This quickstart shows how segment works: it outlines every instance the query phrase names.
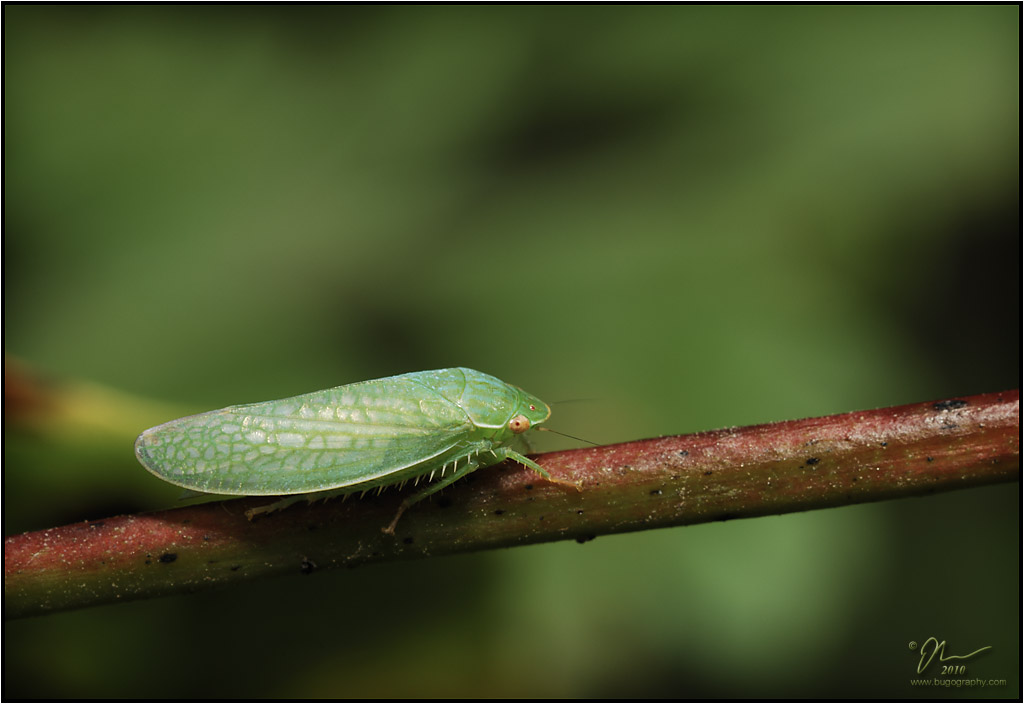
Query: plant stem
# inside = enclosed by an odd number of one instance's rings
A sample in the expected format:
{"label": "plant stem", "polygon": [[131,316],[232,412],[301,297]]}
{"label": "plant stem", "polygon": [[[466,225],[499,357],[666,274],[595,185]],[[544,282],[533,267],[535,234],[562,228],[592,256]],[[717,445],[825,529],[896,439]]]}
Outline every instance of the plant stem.
{"label": "plant stem", "polygon": [[1019,390],[948,400],[545,454],[534,458],[556,478],[582,482],[582,491],[548,483],[526,468],[508,463],[474,473],[431,500],[416,505],[402,516],[394,536],[382,534],[404,496],[394,491],[363,499],[297,505],[249,522],[244,510],[268,503],[266,498],[226,500],[150,513],[92,521],[9,537],[5,541],[5,617],[17,617],[203,589],[266,576],[566,539],[587,540],[599,535],[855,504],[1019,479]]}

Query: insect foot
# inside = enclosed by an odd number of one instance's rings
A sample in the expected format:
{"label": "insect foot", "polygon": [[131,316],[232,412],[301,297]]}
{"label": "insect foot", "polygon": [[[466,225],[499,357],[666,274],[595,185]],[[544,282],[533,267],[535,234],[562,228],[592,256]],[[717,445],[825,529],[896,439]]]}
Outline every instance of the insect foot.
{"label": "insect foot", "polygon": [[399,509],[389,525],[380,529],[384,534],[394,536],[395,532],[395,528],[400,517],[404,511],[404,505],[399,508]]}
{"label": "insect foot", "polygon": [[583,484],[582,480],[570,481],[572,480],[551,480],[555,483],[559,485],[575,488],[577,492],[583,492]]}

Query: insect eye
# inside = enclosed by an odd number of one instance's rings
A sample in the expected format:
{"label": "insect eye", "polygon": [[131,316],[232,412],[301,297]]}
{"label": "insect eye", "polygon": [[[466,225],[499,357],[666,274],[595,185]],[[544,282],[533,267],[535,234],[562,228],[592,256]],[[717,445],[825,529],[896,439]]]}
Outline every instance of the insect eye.
{"label": "insect eye", "polygon": [[531,404],[530,406],[529,404],[529,410],[536,410],[536,406]]}
{"label": "insect eye", "polygon": [[530,428],[530,420],[521,414],[510,419],[508,427],[514,434],[519,434],[524,432]]}

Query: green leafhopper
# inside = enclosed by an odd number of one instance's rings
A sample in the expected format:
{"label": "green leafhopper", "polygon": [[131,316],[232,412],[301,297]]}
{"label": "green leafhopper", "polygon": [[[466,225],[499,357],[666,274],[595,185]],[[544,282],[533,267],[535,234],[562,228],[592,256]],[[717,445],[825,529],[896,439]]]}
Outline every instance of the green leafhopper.
{"label": "green leafhopper", "polygon": [[178,419],[144,431],[135,442],[135,455],[146,469],[170,483],[195,491],[229,495],[292,496],[271,505],[250,510],[248,516],[281,508],[297,500],[362,491],[426,479],[426,487],[404,500],[386,532],[392,534],[400,516],[408,507],[479,468],[511,459],[532,469],[551,482],[578,485],[552,479],[547,471],[511,446],[524,445],[521,434],[549,419],[550,406],[528,392],[470,368],[454,368],[411,373],[348,385],[280,400],[235,406]]}

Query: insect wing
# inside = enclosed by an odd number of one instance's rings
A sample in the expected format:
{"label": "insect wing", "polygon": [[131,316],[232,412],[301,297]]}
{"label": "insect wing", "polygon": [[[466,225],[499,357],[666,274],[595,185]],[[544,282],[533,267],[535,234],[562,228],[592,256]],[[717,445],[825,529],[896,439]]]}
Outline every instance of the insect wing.
{"label": "insect wing", "polygon": [[447,452],[470,434],[474,427],[460,407],[410,375],[353,384],[277,401],[231,407],[172,421],[144,432],[136,441],[136,453],[142,465],[164,480],[183,487],[211,493],[254,495],[294,494],[332,489],[368,482],[393,474]]}

